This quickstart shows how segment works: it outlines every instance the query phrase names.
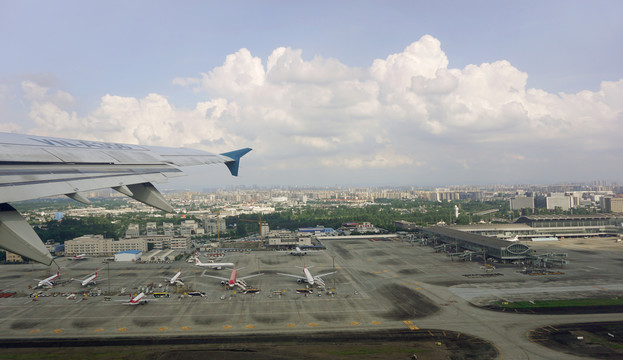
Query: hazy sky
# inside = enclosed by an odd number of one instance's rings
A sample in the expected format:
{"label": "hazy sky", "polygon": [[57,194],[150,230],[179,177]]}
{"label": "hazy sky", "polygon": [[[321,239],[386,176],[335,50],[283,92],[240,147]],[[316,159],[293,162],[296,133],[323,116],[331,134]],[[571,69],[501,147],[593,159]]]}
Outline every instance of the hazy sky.
{"label": "hazy sky", "polygon": [[190,147],[219,153],[247,146],[255,149],[242,160],[239,178],[231,178],[223,165],[191,170],[193,175],[166,186],[210,187],[217,185],[419,185],[515,183],[545,183],[599,179],[623,182],[623,1],[112,1],[0,1],[0,131],[139,144]]}

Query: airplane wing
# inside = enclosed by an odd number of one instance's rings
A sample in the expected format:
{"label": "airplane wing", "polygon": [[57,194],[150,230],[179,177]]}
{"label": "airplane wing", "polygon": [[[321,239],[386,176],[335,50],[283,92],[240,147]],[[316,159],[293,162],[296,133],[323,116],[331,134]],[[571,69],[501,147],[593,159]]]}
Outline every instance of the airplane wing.
{"label": "airplane wing", "polygon": [[337,273],[337,271],[333,271],[335,272],[332,272],[321,274],[314,276],[316,278],[322,278],[322,277],[336,273]]}
{"label": "airplane wing", "polygon": [[229,278],[227,278],[211,275],[203,274],[205,275],[201,275],[203,276],[217,279],[224,281],[229,281]]}
{"label": "airplane wing", "polygon": [[243,277],[239,277],[238,280],[243,280],[254,277],[259,276],[264,274],[262,273],[258,273],[260,274],[256,274],[248,275]]}
{"label": "airplane wing", "polygon": [[286,276],[293,277],[299,279],[307,280],[306,279],[306,277],[292,274],[278,273],[276,274]]}
{"label": "airplane wing", "polygon": [[42,242],[26,221],[9,203],[49,196],[64,195],[80,202],[89,203],[83,192],[107,188],[111,188],[148,205],[169,212],[174,210],[152,183],[166,182],[169,178],[185,175],[179,167],[224,163],[234,177],[238,175],[240,158],[252,149],[247,148],[220,154],[215,154],[193,149],[158,147],[44,137],[6,133],[0,133],[0,238],[0,247],[49,266],[53,259]]}

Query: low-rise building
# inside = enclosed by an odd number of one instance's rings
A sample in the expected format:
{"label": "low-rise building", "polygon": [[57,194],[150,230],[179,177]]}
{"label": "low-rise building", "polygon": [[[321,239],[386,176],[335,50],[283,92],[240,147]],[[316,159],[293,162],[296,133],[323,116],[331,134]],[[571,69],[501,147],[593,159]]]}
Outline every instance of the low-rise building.
{"label": "low-rise building", "polygon": [[203,219],[203,227],[206,234],[217,234],[217,232],[224,233],[226,232],[226,223],[224,218],[218,218],[218,221],[216,216],[205,216]]}
{"label": "low-rise building", "polygon": [[623,198],[617,197],[619,198],[611,197],[604,197],[603,200],[603,204],[602,208],[607,212],[612,213],[623,213]]}
{"label": "low-rise building", "polygon": [[149,236],[154,236],[158,234],[157,230],[157,226],[156,222],[148,222],[146,225],[146,235]]}
{"label": "low-rise building", "polygon": [[91,256],[110,256],[118,252],[129,250],[139,250],[143,252],[147,251],[147,242],[142,238],[129,238],[117,240],[109,238],[105,238],[101,235],[85,235],[65,242],[65,253],[70,254],[85,254]]}
{"label": "low-rise building", "polygon": [[268,246],[311,246],[312,244],[311,238],[313,234],[309,233],[303,233],[295,232],[287,230],[272,230],[268,232]]}
{"label": "low-rise building", "polygon": [[163,225],[163,232],[165,236],[173,236],[175,235],[173,223],[168,222],[164,222]]}
{"label": "low-rise building", "polygon": [[127,238],[136,237],[140,236],[139,224],[129,224],[127,231],[126,229],[125,237]]}
{"label": "low-rise building", "polygon": [[6,262],[9,263],[20,263],[24,262],[24,259],[20,255],[7,251],[6,252]]}
{"label": "low-rise building", "polygon": [[141,259],[142,252],[139,250],[126,250],[114,254],[115,260],[117,262],[122,261],[129,262],[127,261],[133,262],[137,261]]}
{"label": "low-rise building", "polygon": [[180,230],[180,234],[183,236],[189,236],[196,233],[197,227],[198,229],[198,224],[193,220],[185,220],[185,221],[181,223]]}

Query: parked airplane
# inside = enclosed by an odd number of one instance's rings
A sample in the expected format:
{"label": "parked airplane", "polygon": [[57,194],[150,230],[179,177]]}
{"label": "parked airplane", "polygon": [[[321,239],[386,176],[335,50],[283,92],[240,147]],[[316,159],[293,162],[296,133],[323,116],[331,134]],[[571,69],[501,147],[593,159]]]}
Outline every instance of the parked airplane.
{"label": "parked airplane", "polygon": [[98,276],[98,272],[97,274],[98,269],[96,267],[96,271],[92,274],[83,280],[75,279],[71,279],[74,281],[80,281],[82,286],[86,286],[92,283],[93,284],[95,285],[96,284],[96,280]]}
{"label": "parked airplane", "polygon": [[50,196],[65,195],[80,202],[90,203],[83,193],[88,191],[111,188],[136,200],[164,211],[173,212],[173,208],[152,183],[157,182],[164,182],[169,178],[185,175],[179,167],[224,163],[234,177],[238,175],[240,158],[252,149],[246,148],[220,154],[214,154],[202,151],[191,149],[111,143],[98,141],[75,140],[8,133],[0,133],[0,161],[2,165],[0,176],[0,232],[0,247],[49,266],[53,259],[41,240],[28,223],[10,203]]}
{"label": "parked airplane", "polygon": [[290,251],[290,255],[298,256],[302,256],[310,254],[316,254],[321,253],[317,250],[307,251],[303,250],[298,246],[296,246],[294,250]]}
{"label": "parked airplane", "polygon": [[298,256],[302,256],[307,255],[307,252],[300,249],[301,248],[297,246],[294,250],[290,252],[290,255]]}
{"label": "parked airplane", "polygon": [[517,234],[514,238],[510,239],[508,239],[508,241],[515,242],[519,241],[519,238]]}
{"label": "parked airplane", "polygon": [[247,283],[243,280],[256,276],[263,275],[263,273],[249,275],[244,277],[238,278],[237,275],[237,270],[234,265],[234,267],[231,274],[229,278],[225,278],[217,276],[209,275],[204,275],[204,276],[213,278],[221,280],[221,285],[228,286],[230,289],[236,286],[245,291],[248,287]]}
{"label": "parked airplane", "polygon": [[181,267],[178,272],[172,277],[170,279],[166,278],[163,279],[165,279],[172,285],[177,283],[181,285],[183,285],[183,281],[180,278],[182,272],[181,271]]}
{"label": "parked airplane", "polygon": [[325,283],[322,277],[336,273],[337,271],[330,272],[328,273],[320,274],[316,276],[312,276],[308,268],[304,265],[303,270],[304,276],[296,275],[292,274],[278,273],[280,275],[293,277],[297,278],[297,283],[307,283],[311,285],[317,284],[324,287]]}
{"label": "parked airplane", "polygon": [[60,269],[58,269],[56,274],[53,275],[43,280],[36,279],[34,279],[39,281],[36,287],[46,287],[51,288],[54,284],[54,280],[55,280],[60,277]]}
{"label": "parked airplane", "polygon": [[233,267],[236,265],[233,263],[204,263],[200,261],[198,257],[195,257],[195,265],[197,266],[211,268],[217,269],[219,270],[223,268],[221,267]]}
{"label": "parked airplane", "polygon": [[85,260],[89,258],[85,256],[87,255],[86,254],[74,254],[73,256],[68,258],[68,260]]}
{"label": "parked airplane", "polygon": [[126,305],[142,305],[146,304],[150,301],[156,301],[156,299],[147,299],[145,294],[142,292],[133,298],[131,294],[130,295],[130,301],[122,304]]}

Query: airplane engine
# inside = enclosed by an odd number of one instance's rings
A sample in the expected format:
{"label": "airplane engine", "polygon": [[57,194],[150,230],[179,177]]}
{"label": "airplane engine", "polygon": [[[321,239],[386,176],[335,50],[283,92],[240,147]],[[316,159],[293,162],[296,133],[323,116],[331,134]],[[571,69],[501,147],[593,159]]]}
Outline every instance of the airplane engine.
{"label": "airplane engine", "polygon": [[223,286],[227,284],[227,282],[225,281],[221,281],[221,285],[223,285]]}
{"label": "airplane engine", "polygon": [[297,279],[297,283],[303,283],[306,282],[302,279]]}

